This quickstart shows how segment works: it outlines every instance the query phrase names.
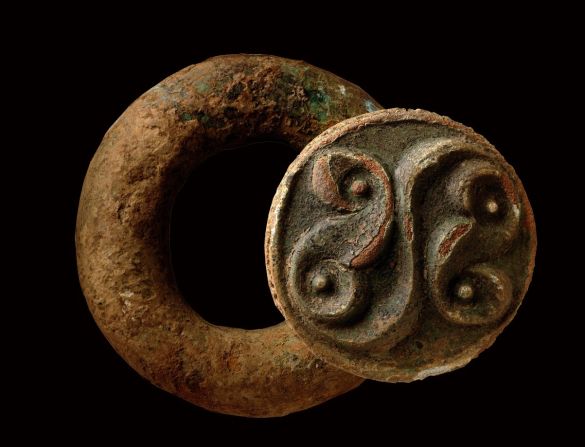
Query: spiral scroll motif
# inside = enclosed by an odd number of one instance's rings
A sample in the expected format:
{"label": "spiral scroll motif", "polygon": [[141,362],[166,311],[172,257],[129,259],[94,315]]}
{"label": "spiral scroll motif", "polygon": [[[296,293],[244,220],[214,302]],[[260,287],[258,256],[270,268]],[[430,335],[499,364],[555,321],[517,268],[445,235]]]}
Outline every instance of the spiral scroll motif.
{"label": "spiral scroll motif", "polygon": [[[513,297],[512,282],[504,269],[496,267],[498,257],[505,254],[518,235],[520,211],[517,194],[508,175],[491,160],[464,160],[453,169],[445,187],[445,199],[453,206],[454,214],[445,218],[430,235],[427,247],[427,268],[428,286],[433,301],[443,316],[454,323],[473,325],[493,323],[502,317],[511,304]],[[466,258],[471,266],[462,268]]]}
{"label": "spiral scroll motif", "polygon": [[[337,214],[317,224],[301,237],[291,258],[290,280],[291,290],[297,300],[315,319],[331,323],[340,322],[356,317],[367,303],[367,284],[362,270],[373,264],[384,247],[390,231],[393,213],[393,199],[390,181],[383,167],[375,160],[363,154],[342,153],[337,151],[321,156],[314,164],[311,181],[313,193],[325,204],[335,210]],[[348,228],[353,229],[349,235]]]}
{"label": "spiral scroll motif", "polygon": [[280,186],[271,211],[267,244],[267,261],[276,303],[293,327],[319,356],[354,374],[386,381],[408,381],[448,371],[463,365],[491,344],[512,318],[521,301],[530,278],[534,258],[535,236],[531,210],[519,179],[495,149],[470,129],[428,112],[393,109],[353,118],[329,130],[312,142],[291,167]]}

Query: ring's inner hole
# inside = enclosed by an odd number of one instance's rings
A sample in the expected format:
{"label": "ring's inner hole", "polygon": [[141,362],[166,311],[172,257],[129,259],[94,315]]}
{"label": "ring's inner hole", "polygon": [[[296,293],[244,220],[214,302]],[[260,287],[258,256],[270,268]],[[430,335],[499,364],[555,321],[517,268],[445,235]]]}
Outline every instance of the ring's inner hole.
{"label": "ring's inner hole", "polygon": [[249,329],[265,328],[284,320],[274,305],[267,282],[264,254],[264,238],[268,213],[273,196],[288,166],[295,159],[296,151],[284,144],[273,142],[262,142],[223,152],[209,159],[193,172],[176,199],[171,224],[171,249],[173,265],[178,285],[185,299],[203,317],[212,324]]}

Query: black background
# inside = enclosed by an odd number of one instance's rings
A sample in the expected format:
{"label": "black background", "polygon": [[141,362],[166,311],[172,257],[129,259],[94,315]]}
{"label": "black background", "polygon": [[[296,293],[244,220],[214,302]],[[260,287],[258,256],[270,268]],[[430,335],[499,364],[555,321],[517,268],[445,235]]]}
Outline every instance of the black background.
{"label": "black background", "polygon": [[[27,381],[28,398],[18,415],[42,425],[43,433],[64,439],[76,436],[72,428],[88,436],[121,437],[140,442],[162,437],[196,443],[199,436],[210,435],[218,442],[234,434],[241,440],[276,442],[301,436],[311,440],[377,436],[382,443],[408,436],[415,445],[425,438],[456,443],[491,439],[500,443],[511,437],[526,439],[527,435],[563,437],[570,425],[562,400],[570,398],[560,383],[559,364],[567,368],[556,332],[563,332],[561,310],[549,302],[560,294],[553,278],[559,267],[552,238],[553,210],[548,189],[551,165],[544,111],[554,95],[550,66],[559,66],[563,59],[547,30],[527,16],[496,15],[484,24],[472,19],[420,22],[403,15],[386,16],[373,24],[377,11],[366,11],[364,19],[350,12],[335,19],[323,14],[286,11],[270,20],[252,20],[253,15],[194,15],[190,24],[178,9],[166,14],[156,10],[118,20],[111,9],[90,26],[92,11],[85,13],[85,19],[52,21],[37,46],[38,56],[28,56],[45,73],[39,87],[49,94],[44,105],[43,155],[39,153],[39,171],[53,170],[41,186],[55,188],[51,195],[36,197],[36,207],[46,209],[47,230],[39,233],[48,244],[35,263],[43,273],[43,287],[56,291],[38,305],[46,327],[36,343],[35,379]],[[270,54],[304,60],[356,83],[387,107],[423,108],[446,115],[475,129],[495,145],[517,171],[525,186],[536,215],[539,243],[533,282],[517,317],[490,349],[459,371],[409,384],[388,384],[369,381],[357,389],[313,409],[278,419],[254,420],[210,413],[165,393],[143,380],[114,352],[96,326],[86,306],[76,275],[74,237],[76,207],[86,168],[105,131],[135,98],[165,77],[186,66],[215,55],[240,52]],[[282,320],[273,305],[266,281],[263,254],[265,221],[272,196],[294,153],[290,148],[264,143],[229,152],[208,161],[192,175],[176,204],[172,229],[172,251],[179,284],[192,306],[213,323],[249,328],[266,326]],[[212,291],[216,301],[197,300]]]}

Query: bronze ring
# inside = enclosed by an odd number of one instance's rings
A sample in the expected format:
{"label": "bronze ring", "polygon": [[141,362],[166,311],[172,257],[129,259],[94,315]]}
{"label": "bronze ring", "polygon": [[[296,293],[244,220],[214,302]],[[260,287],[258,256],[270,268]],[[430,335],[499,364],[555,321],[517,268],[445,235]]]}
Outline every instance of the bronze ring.
{"label": "bronze ring", "polygon": [[169,77],[145,93],[130,106],[107,132],[89,167],[82,190],[77,221],[76,240],[79,277],[89,307],[99,327],[117,352],[140,374],[155,385],[190,402],[213,411],[243,416],[264,417],[283,415],[311,407],[356,387],[362,379],[337,369],[316,358],[285,323],[259,330],[245,330],[216,326],[204,321],[184,300],[176,285],[170,260],[168,237],[171,208],[176,194],[191,171],[205,159],[228,147],[263,138],[281,138],[298,150],[328,127],[347,118],[381,108],[376,101],[356,86],[328,72],[299,61],[259,55],[232,55],[219,57],[188,67]]}

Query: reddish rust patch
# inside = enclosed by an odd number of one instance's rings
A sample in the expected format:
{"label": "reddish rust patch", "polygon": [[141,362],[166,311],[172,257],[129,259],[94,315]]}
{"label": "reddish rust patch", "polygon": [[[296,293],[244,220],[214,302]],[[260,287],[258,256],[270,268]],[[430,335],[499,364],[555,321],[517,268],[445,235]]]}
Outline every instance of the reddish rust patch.
{"label": "reddish rust patch", "polygon": [[340,209],[348,210],[351,208],[351,204],[340,195],[338,189],[337,184],[332,174],[330,167],[330,158],[326,156],[318,159],[315,163],[312,173],[312,186],[315,193],[322,201]]}
{"label": "reddish rust patch", "polygon": [[501,175],[500,178],[501,184],[504,191],[508,200],[513,204],[518,204],[517,198],[516,189],[511,179],[506,175]]}
{"label": "reddish rust patch", "polygon": [[384,216],[378,232],[372,239],[370,243],[352,260],[350,265],[354,268],[358,268],[369,265],[377,258],[384,247],[387,234],[393,217],[394,199],[391,185],[386,174],[381,165],[372,161],[372,160],[360,157],[363,163],[365,168],[375,176],[382,182],[384,190],[384,197],[386,197],[386,205],[383,211]]}
{"label": "reddish rust patch", "polygon": [[450,233],[448,237],[441,243],[438,251],[440,256],[445,257],[451,251],[454,244],[465,234],[466,234],[471,226],[470,224],[460,224],[455,227]]}
{"label": "reddish rust patch", "polygon": [[404,224],[406,237],[410,243],[413,239],[413,229],[412,220],[410,215],[406,215],[404,220]]}

